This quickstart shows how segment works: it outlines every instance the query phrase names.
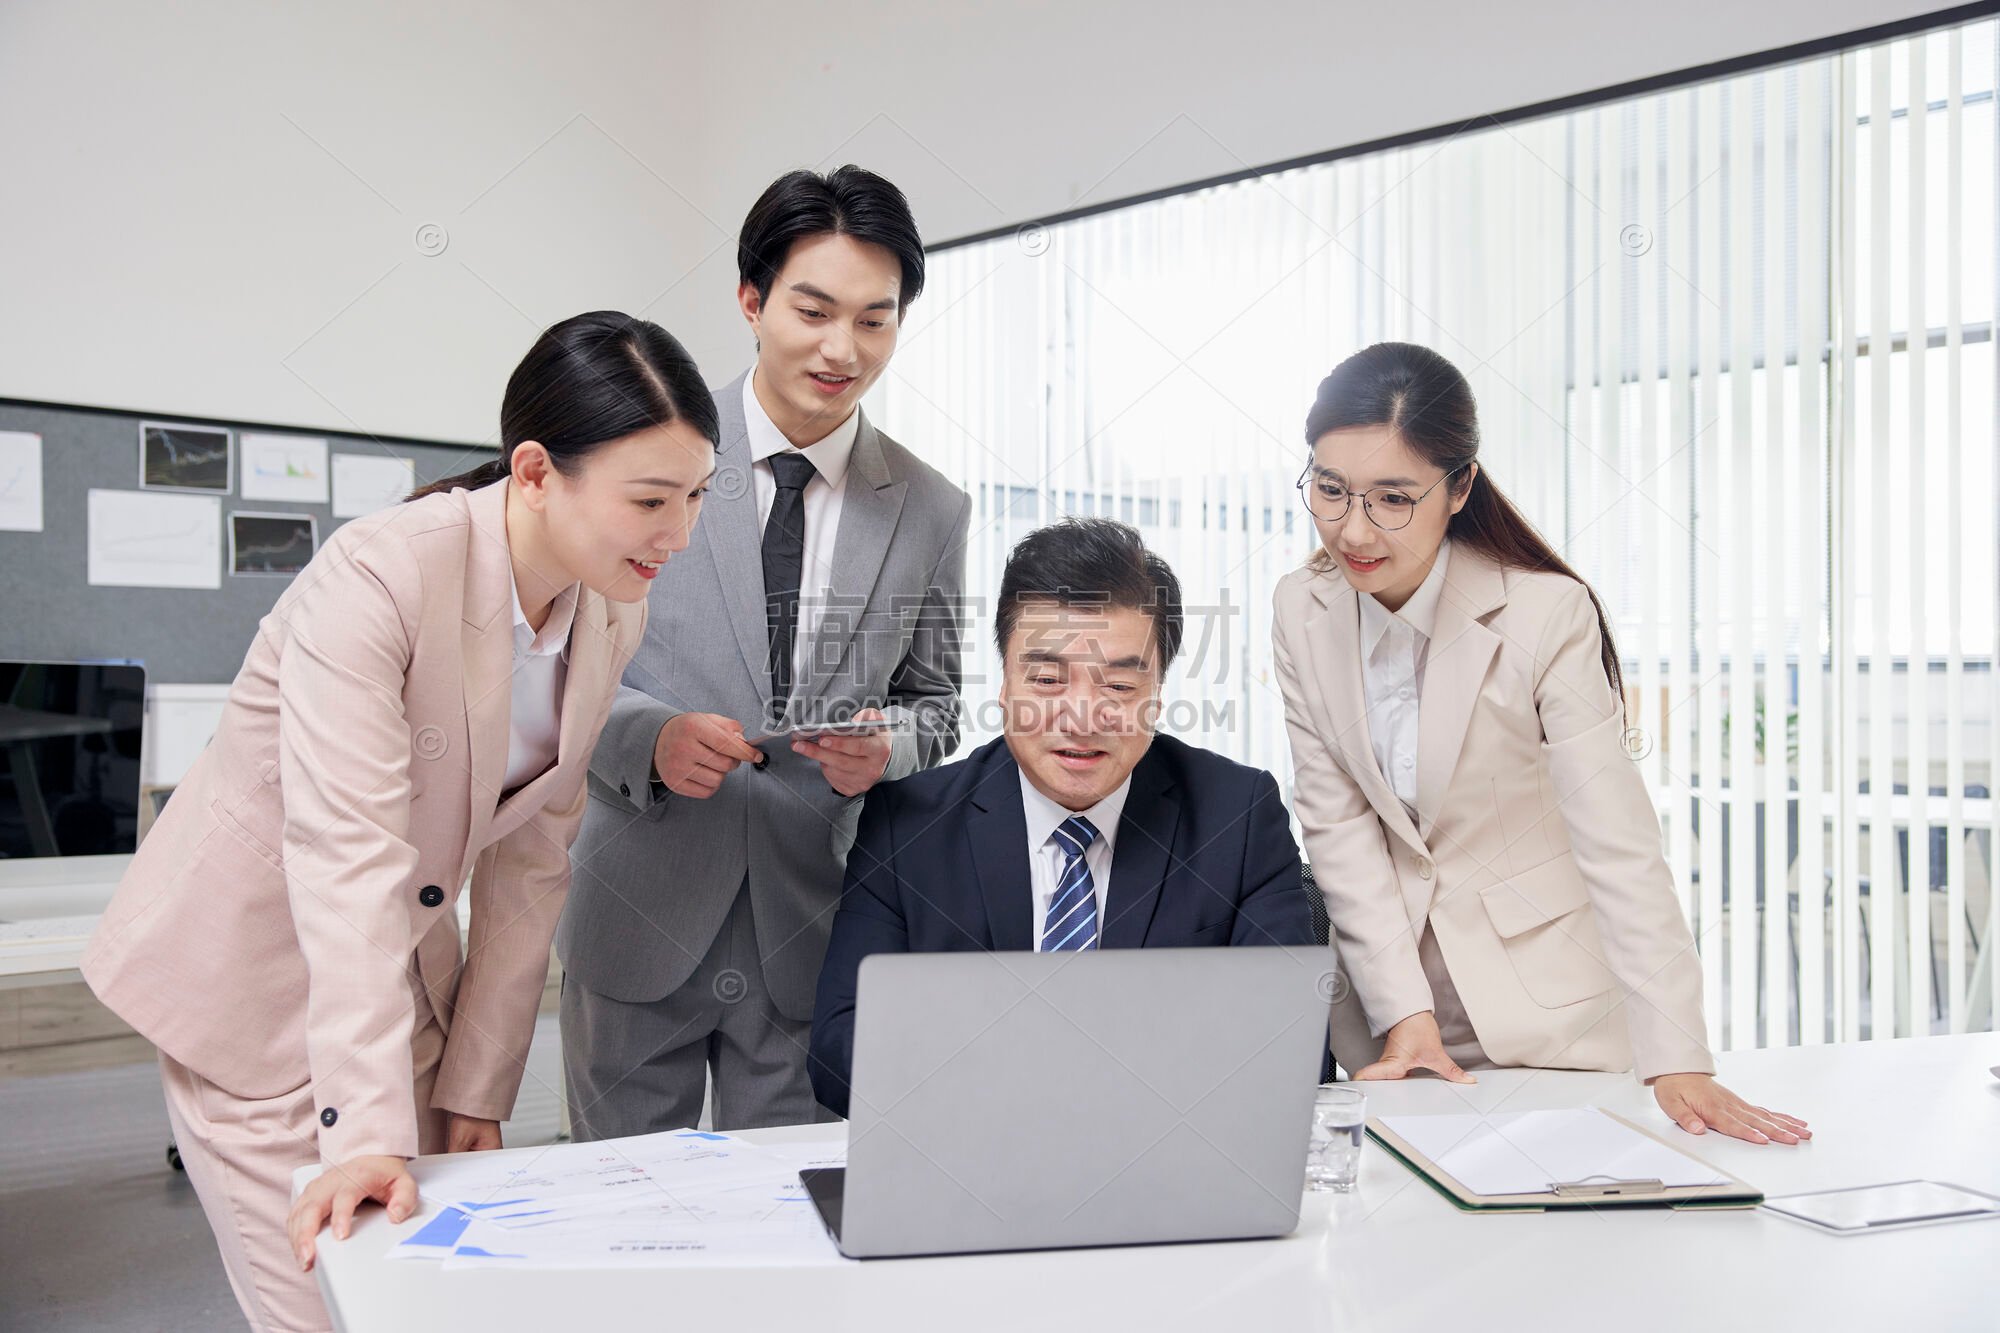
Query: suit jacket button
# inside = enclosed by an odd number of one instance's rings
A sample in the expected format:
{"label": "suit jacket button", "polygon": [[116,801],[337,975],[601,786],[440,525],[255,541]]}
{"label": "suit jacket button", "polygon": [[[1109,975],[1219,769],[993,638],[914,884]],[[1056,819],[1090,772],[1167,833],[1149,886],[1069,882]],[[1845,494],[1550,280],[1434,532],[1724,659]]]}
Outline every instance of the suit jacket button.
{"label": "suit jacket button", "polygon": [[323,1126],[331,1128],[335,1124],[338,1118],[338,1110],[328,1107],[321,1112],[320,1119]]}
{"label": "suit jacket button", "polygon": [[622,796],[629,798],[630,794],[629,784],[621,782],[619,790]]}
{"label": "suit jacket button", "polygon": [[422,905],[428,908],[435,908],[443,903],[445,896],[443,890],[437,885],[427,885],[422,888],[419,895],[419,899]]}

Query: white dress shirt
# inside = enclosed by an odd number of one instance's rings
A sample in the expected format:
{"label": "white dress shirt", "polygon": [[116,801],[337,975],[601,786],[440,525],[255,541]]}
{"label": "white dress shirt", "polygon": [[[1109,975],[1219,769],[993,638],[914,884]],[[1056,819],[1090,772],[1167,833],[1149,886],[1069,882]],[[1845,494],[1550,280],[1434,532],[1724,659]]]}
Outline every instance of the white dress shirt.
{"label": "white dress shirt", "polygon": [[1069,858],[1053,834],[1068,819],[1079,816],[1088,819],[1098,832],[1083,854],[1092,879],[1101,942],[1106,920],[1105,912],[1116,834],[1129,791],[1130,776],[1095,805],[1084,811],[1071,811],[1039,791],[1022,770],[1020,778],[1028,842],[1033,913],[1032,932],[1034,952],[1041,952],[1043,927]]}
{"label": "white dress shirt", "polygon": [[[1449,540],[1442,542],[1427,577],[1398,612],[1389,612],[1373,595],[1360,595],[1360,640],[1367,721],[1372,750],[1383,776],[1415,821],[1421,694],[1450,552]],[[1419,957],[1433,996],[1433,1012],[1445,1050],[1462,1068],[1492,1068],[1483,1052],[1431,927],[1427,923],[1419,941]]]}
{"label": "white dress shirt", "polygon": [[1359,595],[1360,639],[1367,723],[1372,749],[1382,774],[1414,819],[1416,806],[1420,703],[1430,641],[1445,580],[1450,544],[1441,543],[1428,575],[1399,611],[1390,613],[1372,594]]}
{"label": "white dress shirt", "polygon": [[539,634],[532,629],[521,603],[517,584],[513,582],[510,562],[513,615],[513,654],[509,743],[503,792],[510,792],[539,776],[557,759],[562,701],[566,679],[566,654],[580,587],[574,584],[556,597]]}
{"label": "white dress shirt", "polygon": [[811,637],[825,611],[832,577],[832,562],[843,504],[845,478],[860,424],[858,407],[820,439],[804,449],[796,449],[772,421],[755,394],[755,372],[743,378],[743,408],[753,463],[752,469],[761,535],[775,501],[776,481],[769,457],[782,452],[799,452],[813,464],[817,474],[808,482],[803,498],[805,525],[799,612],[792,656],[792,681],[804,683]]}

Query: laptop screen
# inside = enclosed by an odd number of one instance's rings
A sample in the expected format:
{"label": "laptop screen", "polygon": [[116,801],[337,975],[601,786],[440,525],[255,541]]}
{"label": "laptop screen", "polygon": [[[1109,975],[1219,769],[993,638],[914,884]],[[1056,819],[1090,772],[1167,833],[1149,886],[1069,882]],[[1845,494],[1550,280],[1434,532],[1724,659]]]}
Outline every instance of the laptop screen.
{"label": "laptop screen", "polygon": [[145,667],[131,662],[75,663],[0,661],[0,746],[6,753],[0,765],[0,859],[131,854],[136,848],[140,793],[141,749],[145,703]]}

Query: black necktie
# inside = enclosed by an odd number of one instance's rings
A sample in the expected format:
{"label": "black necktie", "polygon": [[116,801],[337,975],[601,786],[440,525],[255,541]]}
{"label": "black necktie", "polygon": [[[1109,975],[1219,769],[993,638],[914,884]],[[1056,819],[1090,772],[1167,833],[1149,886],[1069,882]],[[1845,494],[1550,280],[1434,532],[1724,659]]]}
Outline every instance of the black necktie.
{"label": "black necktie", "polygon": [[791,693],[793,647],[797,634],[804,547],[804,490],[815,472],[814,464],[801,453],[787,452],[769,456],[776,485],[774,500],[763,532],[762,560],[770,654],[769,668],[773,694],[773,717],[781,714]]}

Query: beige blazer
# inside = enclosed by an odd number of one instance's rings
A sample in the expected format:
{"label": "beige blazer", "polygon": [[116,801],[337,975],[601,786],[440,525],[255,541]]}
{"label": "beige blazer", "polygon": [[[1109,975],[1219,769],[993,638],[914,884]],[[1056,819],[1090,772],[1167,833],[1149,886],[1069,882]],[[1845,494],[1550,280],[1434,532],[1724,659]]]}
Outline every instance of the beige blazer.
{"label": "beige blazer", "polygon": [[1299,569],[1283,578],[1274,597],[1274,646],[1296,773],[1295,808],[1352,992],[1335,1016],[1335,1053],[1351,1071],[1372,1060],[1389,1025],[1434,1005],[1417,948],[1427,921],[1483,1049],[1497,1065],[1617,1070],[1634,1067],[1639,1076],[1714,1070],[1705,1036],[1698,958],[1661,850],[1659,821],[1640,776],[1623,749],[1624,720],[1601,667],[1599,625],[1586,587],[1563,574],[1505,569],[1459,542],[1448,563],[1421,695],[1415,822],[1378,769],[1366,724],[1357,593],[1338,570]]}
{"label": "beige blazer", "polygon": [[[422,995],[447,1033],[431,1105],[483,1119],[506,1119],[517,1094],[571,867],[567,853],[582,816],[588,759],[645,622],[645,604],[615,604],[582,589],[573,620],[556,764],[501,801],[512,707],[513,598],[504,482],[397,506],[338,528],[261,623],[214,734],[138,850],[85,954],[83,976],[106,1004],[173,1058],[240,1098],[268,1099],[312,1084],[322,1160],[417,1152],[410,1051]],[[472,910],[468,952],[462,966],[455,903],[469,873]]]}

